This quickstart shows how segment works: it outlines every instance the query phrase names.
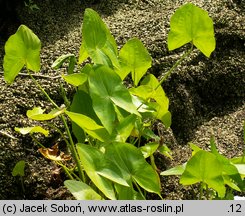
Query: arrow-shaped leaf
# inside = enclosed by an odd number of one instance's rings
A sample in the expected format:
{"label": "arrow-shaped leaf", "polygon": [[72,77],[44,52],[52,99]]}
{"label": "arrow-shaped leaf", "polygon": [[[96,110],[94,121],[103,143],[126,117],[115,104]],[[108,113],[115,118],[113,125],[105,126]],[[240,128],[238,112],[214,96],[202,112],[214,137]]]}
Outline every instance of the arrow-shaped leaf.
{"label": "arrow-shaped leaf", "polygon": [[3,65],[4,69],[4,77],[5,79],[8,83],[12,83],[20,71],[24,66],[25,65],[28,69],[36,72],[40,70],[40,57],[41,43],[39,39],[29,28],[24,25],[21,25],[18,29],[16,33],[9,38],[5,45],[5,53]]}
{"label": "arrow-shaped leaf", "polygon": [[192,42],[202,53],[208,57],[214,51],[215,47],[215,40],[214,33],[213,22],[206,11],[190,3],[188,3],[178,9],[171,18],[170,23],[170,31],[168,37],[168,46],[169,50],[173,50],[182,46],[187,43]]}

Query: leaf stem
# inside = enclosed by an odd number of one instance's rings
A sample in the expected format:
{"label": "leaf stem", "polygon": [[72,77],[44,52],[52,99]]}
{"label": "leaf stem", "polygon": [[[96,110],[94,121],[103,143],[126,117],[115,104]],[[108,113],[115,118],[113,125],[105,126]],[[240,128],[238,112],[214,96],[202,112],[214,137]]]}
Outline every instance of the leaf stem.
{"label": "leaf stem", "polygon": [[150,154],[150,159],[152,168],[157,171],[158,169],[155,163],[155,159],[153,153],[151,156]]}
{"label": "leaf stem", "polygon": [[[79,176],[85,183],[85,176],[82,168],[80,162],[79,157],[76,150],[75,145],[72,138],[70,131],[65,118],[63,114],[60,115],[60,116],[63,123],[67,132],[70,142],[68,146],[71,151],[73,158],[75,161],[78,168]],[[58,109],[60,108],[50,97],[47,93],[42,87],[35,79],[32,75],[28,69],[27,71],[31,78],[34,82],[39,88],[42,92],[53,105]]]}
{"label": "leaf stem", "polygon": [[199,190],[200,194],[199,195],[199,200],[202,200],[203,194],[203,182],[201,182],[199,188],[200,192]]}
{"label": "leaf stem", "polygon": [[34,82],[39,88],[42,92],[47,98],[55,107],[55,108],[59,109],[59,107],[50,97],[47,93],[42,87],[36,80],[32,75],[28,69],[27,71],[31,78]]}
{"label": "leaf stem", "polygon": [[25,197],[25,190],[23,178],[24,177],[20,176],[20,180],[23,194]]}
{"label": "leaf stem", "polygon": [[63,139],[67,145],[68,147],[70,143],[69,143],[67,139],[64,135],[60,129],[53,124],[46,122],[47,125],[57,131]]}
{"label": "leaf stem", "polygon": [[85,181],[85,177],[84,172],[81,166],[80,160],[74,143],[68,126],[65,118],[64,115],[61,115],[61,118],[63,122],[65,127],[70,141],[69,146],[72,153],[74,159],[77,165],[78,169],[79,176],[83,181],[84,183]]}
{"label": "leaf stem", "polygon": [[39,142],[31,133],[30,135],[34,142],[43,148],[47,148]]}
{"label": "leaf stem", "polygon": [[207,183],[206,185],[206,197],[208,201],[209,199],[209,189]]}
{"label": "leaf stem", "polygon": [[141,189],[137,183],[137,181],[136,183],[134,179],[133,182],[134,184],[137,188],[139,193],[140,193],[144,200],[146,200],[146,199]]}
{"label": "leaf stem", "polygon": [[155,89],[156,91],[158,87],[161,86],[161,85],[170,75],[177,66],[191,53],[193,49],[193,43],[191,43],[191,48],[184,53],[186,54],[182,55],[182,57],[168,70],[164,76],[160,81],[158,85]]}
{"label": "leaf stem", "polygon": [[65,172],[69,177],[72,181],[74,179],[70,172],[69,171],[69,170],[66,166],[61,163],[57,162],[58,165],[62,167]]}

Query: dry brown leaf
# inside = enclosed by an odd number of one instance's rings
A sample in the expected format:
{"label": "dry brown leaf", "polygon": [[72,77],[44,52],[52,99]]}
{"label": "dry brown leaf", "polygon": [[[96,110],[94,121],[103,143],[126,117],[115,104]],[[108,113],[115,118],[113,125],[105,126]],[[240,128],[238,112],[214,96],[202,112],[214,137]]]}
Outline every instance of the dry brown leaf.
{"label": "dry brown leaf", "polygon": [[[64,152],[63,152],[59,151],[58,144],[56,143],[55,145],[50,148],[40,148],[38,149],[41,154],[48,159],[55,161],[66,161],[71,160],[71,156],[69,155],[65,155]],[[60,154],[58,153],[60,152]]]}

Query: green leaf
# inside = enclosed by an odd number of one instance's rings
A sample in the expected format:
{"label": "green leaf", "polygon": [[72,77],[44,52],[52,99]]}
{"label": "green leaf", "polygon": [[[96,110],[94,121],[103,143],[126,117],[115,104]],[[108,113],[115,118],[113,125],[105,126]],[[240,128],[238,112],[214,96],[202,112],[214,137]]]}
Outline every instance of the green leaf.
{"label": "green leaf", "polygon": [[154,154],[152,153],[155,153],[159,146],[159,143],[151,142],[153,143],[148,143],[141,147],[140,148],[141,151],[145,159],[146,158],[150,156]]}
{"label": "green leaf", "polygon": [[119,63],[117,57],[118,53],[116,43],[108,28],[102,20],[98,14],[98,13],[93,10],[89,8],[85,10],[82,29],[83,41],[80,50],[81,57],[79,58],[79,62],[82,62],[87,55],[88,54],[92,59],[95,64],[103,64],[111,67],[113,66],[117,68],[119,67]]}
{"label": "green leaf", "polygon": [[153,117],[155,112],[156,112],[155,107],[154,109],[151,103],[146,103],[148,102],[144,101],[138,97],[133,95],[132,94],[132,99],[133,103],[137,108],[138,112],[142,114],[142,116],[144,116],[143,114],[147,115],[147,114],[152,117]]}
{"label": "green leaf", "polygon": [[72,74],[73,73],[76,61],[76,58],[74,54],[65,54],[67,55],[63,55],[59,57],[58,57],[52,65],[51,67],[55,69],[56,69],[60,68],[65,61],[69,61],[68,72],[68,74]]}
{"label": "green leaf", "polygon": [[156,141],[160,141],[160,137],[156,135],[153,131],[148,128],[146,128],[143,130],[143,134],[142,137],[143,135],[146,139],[150,138]]}
{"label": "green leaf", "polygon": [[179,165],[177,166],[167,170],[160,173],[160,175],[166,176],[173,175],[182,175],[185,170],[186,166],[186,163],[183,163],[185,164]]}
{"label": "green leaf", "polygon": [[134,146],[130,144],[124,143],[112,143],[108,145],[107,144],[105,153],[107,157],[108,158],[114,162],[118,166],[122,173],[124,178],[128,183],[131,186],[133,181],[137,182],[140,186],[149,192],[160,194],[160,181],[157,173],[153,169],[145,160],[141,151]]}
{"label": "green leaf", "polygon": [[172,160],[173,159],[171,155],[171,150],[166,146],[168,145],[163,145],[158,149],[159,151],[159,152]]}
{"label": "green leaf", "polygon": [[237,169],[239,173],[244,180],[245,176],[245,164],[241,164],[237,163],[238,164],[234,164],[234,165]]}
{"label": "green leaf", "polygon": [[15,131],[16,131],[24,135],[28,134],[28,133],[32,134],[33,133],[41,133],[47,137],[49,133],[49,131],[44,129],[40,126],[35,126],[33,127],[29,127],[21,128],[15,127]]}
{"label": "green leaf", "polygon": [[[151,88],[151,92],[150,98],[154,99],[156,102],[154,107],[156,110],[156,118],[162,121],[165,126],[168,127],[171,125],[171,114],[168,110],[169,106],[169,100],[164,91],[161,85],[159,85],[159,82],[155,76],[151,74],[149,74],[149,75],[145,77],[143,81],[142,80],[141,85],[145,85],[149,87],[147,88]],[[154,103],[151,104],[154,105]]]}
{"label": "green leaf", "polygon": [[144,199],[139,193],[135,191],[132,185],[130,186],[132,187],[126,187],[121,185],[115,184],[115,188],[117,192],[118,196],[118,200],[142,200]]}
{"label": "green leaf", "polygon": [[91,97],[93,102],[93,106],[94,110],[102,123],[107,130],[111,134],[115,125],[116,117],[116,113],[114,107],[115,105],[127,111],[132,114],[140,115],[132,102],[132,98],[128,90],[124,87],[120,78],[113,70],[106,66],[99,66],[90,72],[89,80],[90,92]]}
{"label": "green leaf", "polygon": [[[73,97],[72,103],[71,106],[71,112],[79,113],[87,116],[94,120],[96,123],[100,125],[101,123],[93,109],[92,105],[92,101],[90,95],[85,92],[81,90],[78,90]],[[77,123],[72,122],[72,130],[78,141],[79,142],[83,143],[85,139],[85,137],[83,129],[76,124]]]}
{"label": "green leaf", "polygon": [[243,135],[244,145],[245,143],[245,122],[244,120],[243,129]]}
{"label": "green leaf", "polygon": [[77,200],[102,200],[102,197],[94,191],[91,187],[84,183],[80,181],[71,180],[67,180],[63,183]]}
{"label": "green leaf", "polygon": [[113,188],[112,181],[125,186],[128,186],[127,182],[124,180],[122,174],[116,165],[110,161],[106,159],[105,155],[100,151],[96,148],[88,145],[82,144],[77,144],[77,148],[79,156],[80,156],[80,160],[87,174],[91,180],[105,195],[106,196],[111,199],[115,199],[115,194]]}
{"label": "green leaf", "polygon": [[237,183],[239,187],[243,188],[244,186],[244,184],[238,170],[230,161],[230,160],[225,157],[218,152],[216,145],[214,136],[211,136],[210,140],[211,150],[211,151],[217,158],[223,166],[222,168],[224,181],[225,179],[227,184],[234,189],[234,182],[232,185],[231,180],[232,178],[232,181]]}
{"label": "green leaf", "polygon": [[26,161],[22,160],[18,162],[17,162],[15,166],[12,171],[12,176],[18,176],[16,175],[21,176],[23,177],[24,176],[25,162]]}
{"label": "green leaf", "polygon": [[87,78],[87,74],[83,73],[73,73],[75,74],[63,75],[62,74],[62,78],[68,83],[74,86],[79,86],[85,83],[86,82],[88,77]]}
{"label": "green leaf", "polygon": [[198,182],[202,182],[207,184],[210,187],[217,191],[219,195],[219,197],[224,197],[225,195],[226,187],[225,189],[224,181],[222,175],[222,165],[220,162],[212,153],[204,151],[205,150],[199,150],[187,163],[186,168],[180,179],[180,183],[184,185],[189,185],[194,184]]}
{"label": "green leaf", "polygon": [[202,53],[208,57],[214,51],[215,47],[215,41],[213,23],[212,19],[208,15],[206,11],[190,3],[188,3],[178,9],[170,19],[170,31],[168,37],[168,46],[169,50],[173,50],[182,46],[187,43],[192,42]]}
{"label": "green leaf", "polygon": [[115,141],[120,142],[125,142],[130,135],[132,131],[135,126],[135,123],[137,116],[133,114],[131,114],[122,120],[116,128],[116,136]]}
{"label": "green leaf", "polygon": [[12,83],[20,71],[24,66],[25,65],[28,69],[36,72],[40,70],[40,57],[41,43],[39,39],[29,28],[24,25],[21,25],[18,29],[16,33],[9,38],[5,45],[5,53],[3,65],[4,71],[4,78],[8,83]]}
{"label": "green leaf", "polygon": [[198,151],[202,150],[204,149],[202,149],[196,145],[190,142],[187,144],[189,144],[192,150],[192,156],[194,156]]}
{"label": "green leaf", "polygon": [[237,191],[241,192],[240,188],[233,182],[229,176],[225,175],[223,175],[224,183],[227,185],[231,188]]}
{"label": "green leaf", "polygon": [[40,107],[35,107],[31,110],[28,110],[26,114],[28,118],[35,120],[42,121],[46,120],[50,120],[65,112],[65,108],[59,109],[55,109],[51,111],[51,112],[47,114],[43,114],[45,110],[44,110]]}
{"label": "green leaf", "polygon": [[216,156],[220,155],[218,151],[216,146],[215,137],[212,135],[210,139],[211,152],[216,155],[218,155]]}
{"label": "green leaf", "polygon": [[135,88],[130,88],[130,90],[131,94],[135,95],[141,98],[146,101],[153,95],[153,90],[151,86],[145,85],[141,85]]}
{"label": "green leaf", "polygon": [[122,80],[127,76],[127,74],[131,72],[133,81],[136,87],[142,77],[147,71],[151,66],[152,63],[151,58],[147,50],[144,46],[142,42],[136,38],[133,39],[130,39],[122,48],[119,53],[119,57],[122,68],[122,69],[117,72],[120,76]]}
{"label": "green leaf", "polygon": [[65,113],[69,116],[69,118],[86,132],[91,136],[94,138],[99,140],[103,142],[109,142],[110,140],[110,136],[106,130],[103,126],[99,125],[92,119],[85,115],[77,113],[71,112],[66,111]]}
{"label": "green leaf", "polygon": [[79,59],[78,63],[80,64],[89,57],[89,55],[86,49],[84,40],[83,39],[81,46],[80,45],[79,55]]}

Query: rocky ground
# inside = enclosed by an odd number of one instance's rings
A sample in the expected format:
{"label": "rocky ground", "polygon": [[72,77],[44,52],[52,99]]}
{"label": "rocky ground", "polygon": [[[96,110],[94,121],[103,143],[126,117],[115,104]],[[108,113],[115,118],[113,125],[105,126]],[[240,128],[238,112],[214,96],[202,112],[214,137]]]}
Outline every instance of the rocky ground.
{"label": "rocky ground", "polygon": [[[240,156],[243,150],[242,127],[245,117],[245,66],[245,28],[244,24],[245,6],[244,1],[234,0],[193,0],[192,2],[208,11],[215,23],[216,49],[209,59],[196,50],[180,65],[163,85],[170,100],[170,110],[173,116],[173,122],[170,130],[163,130],[165,142],[173,150],[173,162],[156,154],[156,161],[160,170],[164,170],[178,164],[184,163],[189,157],[191,152],[187,144],[190,141],[206,149],[209,148],[209,141],[211,134],[215,136],[220,152],[229,157]],[[51,70],[51,65],[56,58],[62,54],[73,53],[78,54],[81,38],[80,31],[84,9],[89,6],[98,11],[111,30],[119,45],[122,46],[129,38],[138,37],[148,49],[153,59],[153,65],[150,72],[160,77],[176,62],[183,53],[186,47],[171,52],[167,50],[166,40],[169,29],[169,18],[180,5],[191,1],[177,0],[119,0],[95,1],[61,0],[57,1],[45,0],[34,0],[40,10],[33,12],[25,8],[18,8],[18,15],[21,22],[33,30],[38,36],[42,42],[42,66],[40,74],[51,77],[59,75],[65,68],[57,71]],[[2,73],[0,76],[0,186],[0,199],[71,199],[70,195],[62,185],[63,173],[58,178],[53,172],[58,169],[53,163],[46,160],[37,152],[37,147],[28,136],[23,137],[14,132],[14,127],[21,127],[33,124],[25,116],[26,110],[36,106],[51,108],[45,98],[28,77],[20,75],[10,87],[4,82]],[[194,199],[195,195],[190,188],[179,185],[177,177],[162,177],[162,196],[167,199]],[[58,79],[38,77],[38,81],[58,104],[63,104]],[[21,190],[20,179],[12,177],[11,172],[16,162],[23,159],[27,162],[26,173],[24,180],[25,191]],[[47,145],[53,145],[60,137],[53,132],[48,138],[44,140]],[[2,72],[3,48],[4,43],[2,39],[0,46],[0,72]],[[71,93],[68,86],[66,92]]]}

